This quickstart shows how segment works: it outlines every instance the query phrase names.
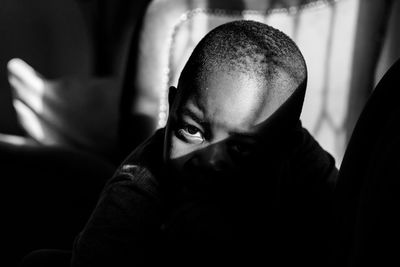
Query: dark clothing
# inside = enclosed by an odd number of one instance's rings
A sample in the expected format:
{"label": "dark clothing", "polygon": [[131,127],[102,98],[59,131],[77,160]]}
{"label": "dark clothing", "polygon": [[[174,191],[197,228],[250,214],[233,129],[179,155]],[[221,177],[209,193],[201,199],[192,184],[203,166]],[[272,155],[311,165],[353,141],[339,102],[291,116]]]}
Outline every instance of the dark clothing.
{"label": "dark clothing", "polygon": [[76,239],[73,252],[72,266],[104,266],[153,265],[158,263],[190,266],[203,264],[272,263],[276,266],[302,265],[325,266],[328,257],[331,225],[331,197],[337,173],[333,158],[321,148],[305,129],[299,128],[295,145],[280,155],[275,151],[272,157],[260,154],[230,179],[220,183],[216,182],[212,188],[207,188],[205,194],[191,194],[181,182],[170,176],[162,161],[164,130],[160,130],[128,157],[105,187],[98,203],[87,225]]}
{"label": "dark clothing", "polygon": [[335,205],[337,210],[339,225],[338,243],[334,250],[335,258],[335,266],[400,266],[400,259],[399,255],[400,247],[400,221],[398,213],[400,202],[400,196],[399,192],[400,186],[399,172],[400,158],[400,126],[399,122],[400,112],[399,100],[400,96],[400,60],[397,60],[378,83],[362,112],[355,127],[345,153],[338,178],[337,188],[335,194]]}
{"label": "dark clothing", "polygon": [[67,250],[47,249],[43,249],[41,250],[37,250],[30,253],[24,257],[18,266],[21,267],[39,267],[37,266],[44,267],[66,267],[70,266],[71,256],[71,251]]}

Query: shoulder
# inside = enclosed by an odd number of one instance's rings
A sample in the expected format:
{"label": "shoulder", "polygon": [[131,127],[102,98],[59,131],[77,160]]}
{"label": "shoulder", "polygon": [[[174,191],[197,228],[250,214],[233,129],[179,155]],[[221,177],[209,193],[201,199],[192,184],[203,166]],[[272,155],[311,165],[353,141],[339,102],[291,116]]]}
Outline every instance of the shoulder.
{"label": "shoulder", "polygon": [[334,187],[337,177],[338,171],[335,164],[335,160],[330,153],[323,149],[320,145],[308,131],[304,128],[302,128],[300,141],[298,145],[294,151],[291,162],[291,167],[296,174],[301,177],[306,178],[309,180],[315,180],[328,183],[330,186]]}
{"label": "shoulder", "polygon": [[143,143],[128,156],[117,169],[114,175],[107,183],[105,189],[106,191],[112,188],[117,188],[126,187],[126,189],[134,187],[138,190],[144,191],[151,194],[156,194],[159,188],[160,178],[163,168],[162,154],[164,133],[163,129],[160,129]]}
{"label": "shoulder", "polygon": [[133,151],[123,162],[120,167],[120,169],[125,165],[129,164],[146,166],[150,168],[154,166],[156,168],[160,167],[157,165],[162,165],[162,158],[164,142],[164,136],[165,132],[164,128],[158,130],[150,137],[146,140]]}

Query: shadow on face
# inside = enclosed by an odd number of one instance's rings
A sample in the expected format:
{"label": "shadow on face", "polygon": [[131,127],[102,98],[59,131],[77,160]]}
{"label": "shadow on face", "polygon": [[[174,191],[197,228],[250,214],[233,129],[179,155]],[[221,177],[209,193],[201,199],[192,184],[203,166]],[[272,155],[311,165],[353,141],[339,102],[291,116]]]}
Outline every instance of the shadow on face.
{"label": "shadow on face", "polygon": [[[276,184],[272,177],[277,177],[283,162],[282,157],[296,141],[297,136],[290,131],[298,126],[299,119],[305,88],[305,82],[299,85],[297,89],[282,102],[281,96],[273,92],[287,91],[290,85],[284,80],[271,84],[247,73],[225,71],[220,69],[212,72],[207,71],[190,79],[180,79],[179,90],[171,86],[169,95],[170,113],[166,129],[164,153],[164,159],[172,174],[196,191],[209,190],[213,188],[226,188],[230,186],[255,186],[265,184]],[[263,176],[262,181],[252,177],[258,177]]]}
{"label": "shadow on face", "polygon": [[215,142],[204,140],[198,129],[191,129],[189,125],[182,126],[178,120],[170,119],[167,132],[166,153],[167,164],[172,175],[178,179],[193,196],[204,196],[215,193],[225,196],[239,191],[246,192],[252,192],[263,191],[263,195],[272,197],[273,193],[268,195],[268,191],[275,192],[278,185],[277,177],[282,170],[282,159],[286,150],[280,145],[280,141],[284,134],[270,130],[271,125],[268,119],[252,128],[251,132],[245,133],[233,133]]}

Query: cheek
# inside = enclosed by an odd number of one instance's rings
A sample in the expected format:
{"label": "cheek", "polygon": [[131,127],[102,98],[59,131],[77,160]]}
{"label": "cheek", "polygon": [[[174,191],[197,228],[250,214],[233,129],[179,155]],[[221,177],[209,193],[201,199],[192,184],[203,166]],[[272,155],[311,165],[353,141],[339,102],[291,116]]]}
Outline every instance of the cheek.
{"label": "cheek", "polygon": [[183,142],[179,139],[173,135],[172,136],[170,146],[169,156],[170,160],[176,160],[183,157],[189,153],[190,153],[191,150],[189,145]]}
{"label": "cheek", "polygon": [[192,158],[194,153],[198,148],[192,145],[182,141],[173,134],[171,136],[168,156],[170,165],[175,169],[178,170],[182,170],[185,163]]}

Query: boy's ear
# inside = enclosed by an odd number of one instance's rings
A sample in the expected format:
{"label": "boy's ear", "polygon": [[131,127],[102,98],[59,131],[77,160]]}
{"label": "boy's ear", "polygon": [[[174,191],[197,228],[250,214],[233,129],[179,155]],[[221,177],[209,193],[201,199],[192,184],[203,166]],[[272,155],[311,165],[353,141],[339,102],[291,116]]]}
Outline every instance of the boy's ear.
{"label": "boy's ear", "polygon": [[168,99],[169,107],[171,108],[174,101],[176,97],[177,93],[177,88],[173,86],[170,86],[168,95]]}

